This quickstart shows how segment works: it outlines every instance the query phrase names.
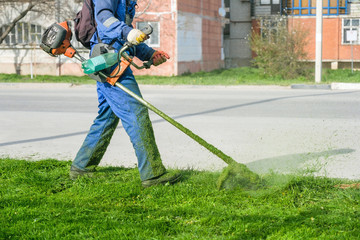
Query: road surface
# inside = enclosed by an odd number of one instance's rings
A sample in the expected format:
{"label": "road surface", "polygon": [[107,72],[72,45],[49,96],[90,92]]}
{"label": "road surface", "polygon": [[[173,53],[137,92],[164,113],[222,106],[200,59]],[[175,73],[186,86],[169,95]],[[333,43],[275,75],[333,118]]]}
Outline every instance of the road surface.
{"label": "road surface", "polygon": [[[239,162],[247,164],[251,169],[259,173],[264,173],[271,170],[281,172],[313,172],[322,176],[356,179],[360,179],[360,91],[350,90],[297,90],[279,87],[245,87],[155,86],[141,86],[144,98],[161,110]],[[66,84],[0,84],[0,157],[7,157],[34,160],[52,158],[63,160],[73,160],[97,112],[96,86],[80,86],[70,87]],[[165,166],[172,168],[207,170],[217,171],[226,166],[222,161],[174,127],[151,112],[156,138]],[[102,166],[119,166],[132,167],[136,165],[136,158],[128,137],[120,124],[101,163]]]}

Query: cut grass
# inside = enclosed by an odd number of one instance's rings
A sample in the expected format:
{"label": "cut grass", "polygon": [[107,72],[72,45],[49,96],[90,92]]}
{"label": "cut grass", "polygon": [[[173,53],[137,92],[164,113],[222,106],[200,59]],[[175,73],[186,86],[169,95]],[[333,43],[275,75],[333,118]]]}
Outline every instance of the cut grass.
{"label": "cut grass", "polygon": [[266,239],[358,239],[360,232],[360,191],[356,189],[341,189],[333,186],[345,182],[334,179],[270,174],[263,177],[270,183],[267,188],[255,191],[226,190],[216,191],[216,181],[220,173],[192,171],[183,171],[184,181],[172,186],[159,186],[146,189],[142,189],[137,169],[130,169],[115,167],[101,167],[94,178],[81,178],[74,182],[67,178],[71,162],[48,160],[33,162],[10,159],[1,159],[0,178],[0,201],[1,217],[0,239]]}
{"label": "cut grass", "polygon": [[[187,74],[179,76],[166,77],[162,76],[136,76],[137,81],[141,84],[166,85],[277,85],[288,86],[292,84],[315,84],[314,79],[309,79],[302,77],[295,79],[283,79],[279,77],[271,77],[263,75],[258,68],[242,67],[240,68],[214,70],[210,72],[200,72],[191,74]],[[79,77],[73,76],[53,76],[39,75],[32,79],[27,75],[5,74],[0,74],[0,82],[34,82],[59,83],[86,84],[94,84],[95,81],[86,76]],[[347,69],[332,70],[328,69],[324,69],[323,74],[323,84],[328,84],[334,82],[341,82],[360,83],[360,72],[351,73],[351,70]]]}

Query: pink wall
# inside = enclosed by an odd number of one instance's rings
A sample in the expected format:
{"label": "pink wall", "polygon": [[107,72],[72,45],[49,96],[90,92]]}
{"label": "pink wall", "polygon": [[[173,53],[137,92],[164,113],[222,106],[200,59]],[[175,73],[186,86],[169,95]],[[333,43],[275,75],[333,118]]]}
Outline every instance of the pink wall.
{"label": "pink wall", "polygon": [[[134,70],[134,74],[139,75],[160,75],[167,76],[174,75],[176,70],[175,66],[176,60],[176,40],[176,11],[172,11],[171,4],[171,0],[155,0],[157,1],[152,1],[150,6],[147,6],[148,1],[138,1],[139,6],[137,10],[138,13],[145,12],[136,21],[150,21],[159,22],[160,26],[160,47],[153,49],[164,51],[169,54],[170,58],[167,62],[157,67],[152,66],[149,70],[139,70],[132,68]],[[140,60],[135,62],[140,64]],[[145,8],[147,10],[144,12]]]}
{"label": "pink wall", "polygon": [[[351,46],[342,44],[342,19],[333,17],[329,18],[324,17],[323,22],[323,61],[338,61],[351,60]],[[306,18],[293,18],[289,17],[289,28],[296,27],[299,23],[307,29],[308,33],[308,44],[306,48],[308,55],[308,60],[315,60],[315,44],[316,37],[315,33],[316,29],[316,17]],[[360,60],[360,45],[353,45],[354,56],[354,60]]]}

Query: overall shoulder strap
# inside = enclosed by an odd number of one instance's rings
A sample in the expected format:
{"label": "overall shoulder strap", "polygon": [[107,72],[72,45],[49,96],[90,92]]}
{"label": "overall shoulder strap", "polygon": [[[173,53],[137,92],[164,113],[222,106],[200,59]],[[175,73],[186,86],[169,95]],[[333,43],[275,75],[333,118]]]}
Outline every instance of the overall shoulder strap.
{"label": "overall shoulder strap", "polygon": [[133,19],[130,14],[129,11],[130,4],[130,0],[126,0],[126,4],[125,15],[125,21],[126,25],[131,26],[132,26]]}

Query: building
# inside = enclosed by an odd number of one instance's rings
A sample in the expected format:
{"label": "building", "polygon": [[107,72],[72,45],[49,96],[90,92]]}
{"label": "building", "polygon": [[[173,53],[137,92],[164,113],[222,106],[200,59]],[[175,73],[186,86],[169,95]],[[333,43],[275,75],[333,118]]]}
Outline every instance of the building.
{"label": "building", "polygon": [[[63,57],[55,58],[50,56],[41,50],[39,46],[41,37],[46,28],[56,21],[70,19],[74,16],[79,9],[79,5],[74,3],[74,1],[66,1],[60,0],[64,2],[56,2],[56,4],[62,4],[61,13],[60,15],[58,9],[57,5],[50,6],[42,12],[34,11],[28,13],[25,17],[20,20],[0,45],[0,73],[14,73],[26,75],[46,74],[49,75],[81,75],[81,66],[74,60]],[[9,23],[23,11],[27,8],[27,4],[20,1],[3,1],[1,6],[2,13],[6,13],[0,15],[0,35]],[[83,48],[79,51],[88,55],[88,51]],[[76,47],[79,47],[79,43],[73,42]]]}
{"label": "building", "polygon": [[[254,27],[262,26],[262,19],[269,19],[280,14],[286,17],[289,29],[302,25],[307,29],[308,35],[306,51],[308,56],[307,61],[315,62],[315,22],[316,0],[201,0],[197,1],[185,0],[139,0],[137,14],[133,25],[140,28],[149,22],[155,30],[147,42],[151,47],[167,52],[172,57],[169,61],[159,67],[153,67],[149,70],[135,71],[135,74],[152,75],[178,75],[190,72],[208,71],[225,67],[227,68],[251,65],[252,55],[249,43],[249,37]],[[79,4],[71,3],[68,7],[67,14],[58,14],[55,7],[52,14],[43,15],[32,12],[19,22],[0,47],[0,73],[67,75],[82,75],[81,64],[75,60],[64,57],[54,58],[50,57],[39,48],[40,38],[44,30],[53,22],[72,18],[80,8]],[[352,61],[356,68],[360,68],[360,0],[323,0],[323,63],[325,67],[340,68],[349,67]],[[0,16],[0,34],[9,22],[24,5],[13,3],[5,13]],[[73,40],[74,45],[84,57],[88,57],[88,50]],[[56,0],[57,4],[63,5],[72,1]],[[271,26],[276,30],[276,20]]]}
{"label": "building", "polygon": [[[354,60],[354,66],[360,68],[360,1],[335,0],[323,0],[323,66],[335,69],[340,68],[349,68]],[[252,26],[254,27],[259,23],[261,27],[261,19],[268,18],[275,15],[281,14],[287,18],[289,30],[297,26],[301,25],[308,33],[306,51],[308,56],[306,61],[315,62],[316,20],[316,0],[254,0],[252,19]],[[273,26],[276,27],[275,21]]]}
{"label": "building", "polygon": [[[174,0],[144,0],[139,2],[134,26],[141,28],[146,23],[150,23],[155,30],[147,42],[151,47],[170,53],[171,59],[160,67],[153,67],[149,70],[135,71],[135,74],[162,75],[177,75],[189,72],[207,71],[224,67],[224,56],[222,46],[222,19],[217,12],[222,4],[222,0],[201,0],[197,1],[185,0],[180,1]],[[82,75],[80,64],[75,60],[64,57],[56,58],[50,57],[39,48],[40,37],[46,28],[57,20],[62,21],[66,19],[61,15],[56,18],[56,13],[45,16],[32,12],[19,22],[0,47],[0,73],[65,75]],[[18,9],[25,6],[21,4],[15,8],[10,8],[7,15],[0,16],[0,33],[13,17]],[[73,40],[74,45],[86,58],[89,52]],[[70,7],[79,10],[80,5]],[[57,4],[62,2],[66,0],[57,0]]]}

